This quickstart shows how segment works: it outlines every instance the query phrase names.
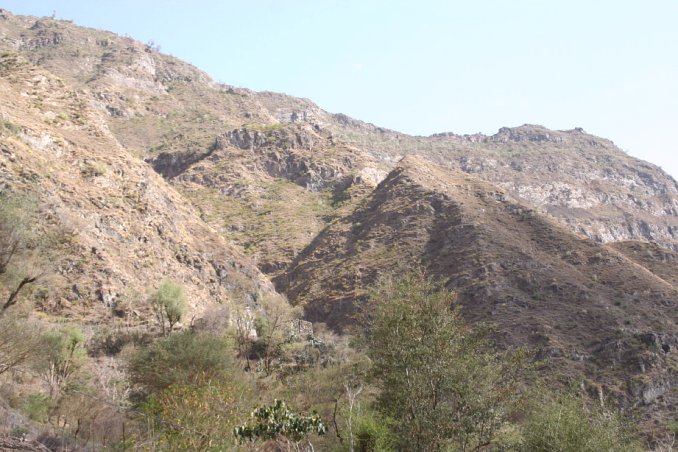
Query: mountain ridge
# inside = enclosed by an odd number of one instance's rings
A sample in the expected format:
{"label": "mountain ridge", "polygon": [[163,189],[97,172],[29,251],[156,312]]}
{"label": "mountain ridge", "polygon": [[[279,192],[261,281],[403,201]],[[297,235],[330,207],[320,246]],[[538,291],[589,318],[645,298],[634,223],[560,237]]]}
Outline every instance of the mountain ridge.
{"label": "mountain ridge", "polygon": [[[437,167],[417,157],[408,157],[401,162],[374,191],[365,205],[325,229],[295,261],[285,276],[274,279],[279,290],[287,294],[291,301],[303,305],[310,320],[323,321],[340,328],[351,326],[368,295],[368,290],[380,277],[420,267],[443,280],[447,288],[459,294],[457,300],[467,320],[496,323],[499,344],[534,346],[542,357],[550,357],[555,375],[586,375],[586,384],[611,396],[626,406],[633,405],[639,393],[658,394],[651,389],[659,386],[669,405],[675,404],[671,390],[676,381],[672,353],[661,353],[661,365],[652,351],[638,344],[639,338],[662,336],[660,347],[670,350],[677,345],[675,309],[678,287],[653,273],[617,250],[571,233],[558,223],[535,212],[489,184],[470,175]],[[645,394],[643,403],[652,405],[656,398]],[[654,406],[651,418],[666,409]]]}
{"label": "mountain ridge", "polygon": [[15,16],[0,9],[0,91],[0,118],[9,125],[1,130],[0,176],[6,188],[27,193],[30,180],[38,181],[42,223],[70,218],[76,233],[70,259],[79,264],[63,274],[60,286],[46,295],[45,312],[87,322],[108,322],[125,297],[140,301],[124,314],[140,322],[153,318],[144,290],[169,277],[188,285],[192,316],[198,318],[221,302],[236,309],[258,309],[262,298],[286,295],[292,303],[304,308],[306,319],[344,331],[356,325],[354,315],[365,301],[369,287],[385,273],[423,267],[458,293],[458,301],[469,321],[497,323],[497,343],[507,346],[531,345],[561,380],[583,378],[588,389],[613,398],[628,409],[637,408],[649,432],[671,417],[678,403],[676,304],[678,297],[678,183],[658,167],[626,155],[610,141],[586,133],[580,128],[558,132],[536,125],[502,128],[495,134],[411,136],[321,109],[310,100],[218,84],[197,68],[132,39],[47,18]]}

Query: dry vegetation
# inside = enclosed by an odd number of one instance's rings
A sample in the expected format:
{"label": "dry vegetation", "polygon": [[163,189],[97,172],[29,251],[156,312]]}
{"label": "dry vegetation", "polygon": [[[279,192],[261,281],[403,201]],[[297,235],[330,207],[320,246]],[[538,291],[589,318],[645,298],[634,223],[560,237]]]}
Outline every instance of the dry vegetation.
{"label": "dry vegetation", "polygon": [[[22,437],[33,450],[307,450],[633,450],[639,446],[625,426],[632,415],[648,448],[664,450],[675,433],[678,374],[676,325],[678,200],[676,182],[655,167],[626,156],[610,142],[577,130],[551,131],[535,125],[501,130],[495,135],[412,137],[324,111],[308,100],[220,85],[194,67],[159,52],[157,46],[47,18],[18,17],[0,9],[0,433],[0,449]],[[269,427],[246,421],[255,406]],[[494,328],[467,326],[461,316],[474,325],[489,321]],[[235,427],[243,438],[258,442],[238,445]],[[538,365],[526,364],[524,345]],[[417,378],[398,379],[412,370]],[[396,283],[383,285],[388,274]]]}

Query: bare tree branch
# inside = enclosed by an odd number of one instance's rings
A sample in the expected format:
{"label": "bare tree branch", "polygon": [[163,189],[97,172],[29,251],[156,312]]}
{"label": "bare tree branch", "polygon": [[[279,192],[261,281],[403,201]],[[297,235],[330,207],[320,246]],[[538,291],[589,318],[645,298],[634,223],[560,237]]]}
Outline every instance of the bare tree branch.
{"label": "bare tree branch", "polygon": [[21,280],[19,284],[12,293],[11,293],[1,309],[2,313],[12,306],[17,303],[18,299],[18,295],[21,290],[27,285],[33,283],[39,279],[39,276],[33,276],[31,277],[25,277]]}

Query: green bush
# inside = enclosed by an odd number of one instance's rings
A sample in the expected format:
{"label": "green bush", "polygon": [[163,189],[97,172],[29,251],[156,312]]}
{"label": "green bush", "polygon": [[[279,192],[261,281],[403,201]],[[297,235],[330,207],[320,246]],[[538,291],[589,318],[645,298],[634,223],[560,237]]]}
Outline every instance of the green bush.
{"label": "green bush", "polygon": [[324,435],[328,429],[318,414],[314,412],[308,416],[300,415],[289,408],[284,401],[277,400],[271,405],[257,408],[250,415],[255,423],[236,427],[234,431],[235,436],[241,441],[278,440],[281,436],[295,443],[296,450],[300,450],[299,446],[302,441],[307,441],[307,436],[312,433]]}
{"label": "green bush", "polygon": [[25,398],[23,405],[23,410],[30,419],[39,422],[45,422],[48,416],[50,405],[50,399],[46,395],[39,393],[31,393]]}
{"label": "green bush", "polygon": [[139,350],[130,357],[129,364],[130,377],[132,382],[141,386],[148,392],[156,392],[175,384],[184,384],[197,383],[215,378],[232,368],[232,360],[233,352],[231,344],[224,338],[208,335],[201,335],[186,331],[163,338],[150,346]]}
{"label": "green bush", "polygon": [[624,426],[617,412],[607,411],[587,403],[584,399],[571,395],[563,395],[555,396],[541,395],[537,399],[530,413],[524,432],[523,450],[527,452],[598,452],[639,451],[643,449],[633,438]]}
{"label": "green bush", "polygon": [[56,398],[70,385],[76,382],[81,375],[81,371],[87,360],[87,356],[84,345],[85,341],[82,331],[77,326],[65,326],[60,329],[49,331],[43,336],[42,345],[45,354],[45,358],[36,363],[37,371],[49,385],[51,398]]}
{"label": "green bush", "polygon": [[390,428],[390,420],[385,420],[376,413],[372,412],[364,412],[354,418],[354,427],[356,439],[356,449],[360,451],[369,452],[383,452],[395,450],[395,441]]}

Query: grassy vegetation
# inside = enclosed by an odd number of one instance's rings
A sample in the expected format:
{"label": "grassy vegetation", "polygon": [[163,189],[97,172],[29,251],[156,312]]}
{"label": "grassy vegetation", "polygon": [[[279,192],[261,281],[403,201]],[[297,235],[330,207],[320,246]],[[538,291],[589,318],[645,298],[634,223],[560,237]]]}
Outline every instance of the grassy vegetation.
{"label": "grassy vegetation", "polygon": [[239,197],[224,195],[216,189],[203,187],[182,190],[182,194],[200,208],[204,219],[218,229],[225,237],[242,246],[246,252],[256,256],[263,262],[289,261],[297,252],[301,251],[322,228],[326,220],[333,212],[331,191],[311,192],[289,181],[278,179],[258,184],[259,192]]}
{"label": "grassy vegetation", "polygon": [[523,449],[529,451],[597,452],[598,451],[641,451],[646,449],[632,434],[626,421],[620,417],[618,413],[604,410],[583,398],[570,394],[547,394],[536,395],[534,400],[524,432]]}
{"label": "grassy vegetation", "polygon": [[18,135],[21,131],[20,127],[8,120],[0,117],[0,135]]}

